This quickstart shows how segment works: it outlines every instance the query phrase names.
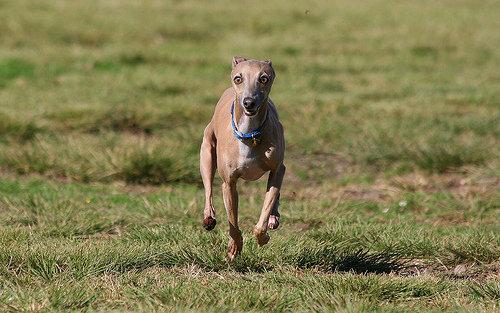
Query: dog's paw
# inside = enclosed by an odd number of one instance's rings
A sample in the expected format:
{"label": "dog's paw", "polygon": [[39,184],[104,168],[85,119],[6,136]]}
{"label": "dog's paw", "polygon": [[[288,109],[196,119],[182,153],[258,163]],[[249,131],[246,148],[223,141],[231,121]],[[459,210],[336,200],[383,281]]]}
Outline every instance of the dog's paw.
{"label": "dog's paw", "polygon": [[279,216],[275,215],[270,215],[268,223],[268,228],[274,230],[278,228],[280,224],[279,220]]}
{"label": "dog's paw", "polygon": [[208,217],[206,217],[203,221],[203,226],[205,229],[205,230],[209,231],[214,229],[217,223],[215,218],[214,218],[210,216]]}
{"label": "dog's paw", "polygon": [[254,227],[253,233],[260,247],[268,243],[270,239],[270,237],[265,230],[263,230],[257,227]]}
{"label": "dog's paw", "polygon": [[227,256],[229,261],[232,262],[234,261],[235,257],[241,253],[243,246],[243,238],[241,237],[235,240],[231,238],[228,244],[228,249]]}

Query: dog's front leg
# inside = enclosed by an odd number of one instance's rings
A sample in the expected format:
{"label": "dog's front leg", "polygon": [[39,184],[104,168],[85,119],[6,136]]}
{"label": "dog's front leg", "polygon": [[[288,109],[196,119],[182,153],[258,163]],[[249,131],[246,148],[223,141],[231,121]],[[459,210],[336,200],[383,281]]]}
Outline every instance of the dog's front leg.
{"label": "dog's front leg", "polygon": [[283,164],[279,165],[276,171],[270,171],[268,180],[267,189],[263,206],[260,217],[258,222],[255,226],[253,232],[257,240],[259,245],[267,244],[270,238],[267,233],[269,218],[272,210],[278,200],[279,195],[282,183],[286,168]]}
{"label": "dog's front leg", "polygon": [[216,226],[215,211],[212,201],[212,185],[216,168],[216,140],[211,125],[209,125],[205,130],[203,140],[200,151],[200,170],[205,191],[205,199],[204,214],[203,225],[206,230],[212,230]]}
{"label": "dog's front leg", "polygon": [[238,193],[236,187],[236,181],[232,181],[228,182],[224,182],[222,186],[222,191],[224,203],[227,213],[229,225],[229,230],[230,240],[228,246],[228,257],[230,261],[233,261],[236,256],[241,252],[243,245],[243,239],[242,234],[238,226]]}

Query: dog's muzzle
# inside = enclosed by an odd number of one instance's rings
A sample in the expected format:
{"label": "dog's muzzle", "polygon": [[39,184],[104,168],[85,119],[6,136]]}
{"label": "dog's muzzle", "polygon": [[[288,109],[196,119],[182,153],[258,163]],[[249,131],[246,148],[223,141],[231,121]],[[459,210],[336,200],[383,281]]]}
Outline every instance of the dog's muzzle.
{"label": "dog's muzzle", "polygon": [[255,115],[258,111],[260,105],[258,104],[256,100],[250,97],[245,97],[242,102],[245,111],[244,113],[249,116],[251,116]]}

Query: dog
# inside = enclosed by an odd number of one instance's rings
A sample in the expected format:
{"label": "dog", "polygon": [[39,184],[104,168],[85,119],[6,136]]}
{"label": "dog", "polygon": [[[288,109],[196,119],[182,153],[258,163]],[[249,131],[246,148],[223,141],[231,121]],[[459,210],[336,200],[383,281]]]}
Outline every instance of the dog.
{"label": "dog", "polygon": [[207,230],[212,230],[216,225],[215,210],[212,200],[212,186],[216,168],[222,180],[222,193],[229,223],[228,259],[232,261],[242,251],[243,237],[238,225],[238,201],[237,180],[241,179],[253,181],[262,177],[265,173],[269,172],[266,194],[259,220],[252,231],[259,245],[264,245],[269,242],[268,228],[275,229],[279,227],[279,205],[280,191],[286,168],[284,164],[285,141],[283,127],[279,120],[276,108],[269,96],[276,75],[270,60],[263,61],[234,56],[232,62],[231,80],[232,86],[224,91],[216,106],[211,120],[204,130],[203,140],[200,151],[200,170],[205,191],[205,200],[203,226]]}

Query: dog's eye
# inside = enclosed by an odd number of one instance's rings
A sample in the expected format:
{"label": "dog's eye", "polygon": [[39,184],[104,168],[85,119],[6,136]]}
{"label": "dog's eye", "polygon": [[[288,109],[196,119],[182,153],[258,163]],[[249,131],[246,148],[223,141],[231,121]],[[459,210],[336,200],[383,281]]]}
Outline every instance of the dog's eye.
{"label": "dog's eye", "polygon": [[242,82],[242,77],[238,76],[237,76],[233,78],[234,83],[237,84],[241,84]]}
{"label": "dog's eye", "polygon": [[269,81],[268,77],[263,75],[263,77],[262,75],[259,79],[259,81],[261,84],[265,84]]}

